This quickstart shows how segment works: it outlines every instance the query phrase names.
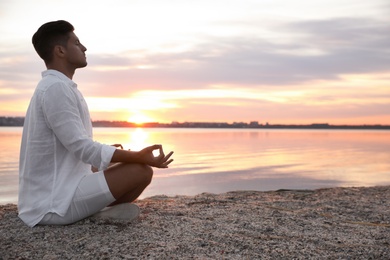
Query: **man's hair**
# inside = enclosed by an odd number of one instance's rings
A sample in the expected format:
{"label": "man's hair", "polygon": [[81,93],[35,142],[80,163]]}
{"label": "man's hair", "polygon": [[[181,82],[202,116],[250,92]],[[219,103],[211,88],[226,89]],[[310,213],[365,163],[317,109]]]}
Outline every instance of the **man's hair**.
{"label": "man's hair", "polygon": [[63,20],[58,20],[60,21],[55,21],[46,23],[42,25],[32,37],[32,42],[35,49],[39,56],[44,60],[46,64],[52,61],[53,57],[53,50],[56,45],[60,45],[65,47],[67,46],[67,42],[70,38],[69,33],[74,31],[73,25],[68,22]]}

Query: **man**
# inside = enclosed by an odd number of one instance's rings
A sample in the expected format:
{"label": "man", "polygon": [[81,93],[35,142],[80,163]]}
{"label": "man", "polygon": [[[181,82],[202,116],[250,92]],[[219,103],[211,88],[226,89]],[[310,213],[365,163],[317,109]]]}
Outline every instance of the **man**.
{"label": "man", "polygon": [[[47,68],[42,74],[42,79],[39,83],[30,102],[25,121],[23,132],[20,157],[19,196],[18,208],[20,217],[28,226],[32,227],[38,224],[70,224],[97,213],[101,216],[113,216],[124,219],[131,219],[138,216],[139,210],[137,206],[131,203],[136,199],[151,182],[153,171],[151,167],[166,168],[174,160],[170,158],[173,152],[165,155],[161,145],[155,145],[145,148],[139,152],[129,151],[98,143],[92,140],[92,126],[88,109],[83,97],[72,79],[76,69],[85,67],[87,63],[85,53],[87,49],[80,42],[71,24],[65,21],[54,21],[42,25],[34,35],[32,39],[35,50],[44,61]],[[159,150],[159,156],[153,156],[153,150]],[[97,168],[98,172],[92,173],[91,166]],[[113,167],[109,167],[110,163],[115,163]]]}

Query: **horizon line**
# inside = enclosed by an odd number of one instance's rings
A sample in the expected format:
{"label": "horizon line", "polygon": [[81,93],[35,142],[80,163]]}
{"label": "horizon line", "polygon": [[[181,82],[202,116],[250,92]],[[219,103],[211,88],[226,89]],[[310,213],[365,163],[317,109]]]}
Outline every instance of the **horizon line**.
{"label": "horizon line", "polygon": [[[349,127],[347,126],[354,127],[376,127],[374,126],[381,127],[390,127],[390,124],[382,124],[378,123],[370,124],[333,124],[325,122],[319,123],[270,123],[268,122],[264,123],[260,123],[256,120],[244,121],[234,121],[230,123],[225,121],[182,121],[182,122],[174,120],[169,123],[165,123],[157,121],[144,122],[140,123],[123,120],[113,120],[103,119],[101,120],[91,120],[92,123],[120,123],[133,124],[136,126],[140,126],[156,124],[163,125],[171,125],[169,126],[188,124],[219,124],[229,126],[240,125],[257,126],[261,127],[268,126],[302,126],[325,127]],[[0,119],[11,119],[24,120],[26,116],[0,116]],[[7,126],[5,125],[1,124],[1,121],[0,126]]]}

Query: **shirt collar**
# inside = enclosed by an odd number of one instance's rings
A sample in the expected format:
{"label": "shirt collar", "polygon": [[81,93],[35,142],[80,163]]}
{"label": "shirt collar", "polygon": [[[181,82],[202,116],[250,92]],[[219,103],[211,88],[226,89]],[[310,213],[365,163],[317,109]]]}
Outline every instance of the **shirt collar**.
{"label": "shirt collar", "polygon": [[77,84],[70,79],[64,74],[56,70],[50,69],[42,72],[42,77],[47,77],[45,76],[51,75],[55,76],[59,78],[63,81],[64,81],[71,86],[77,88]]}

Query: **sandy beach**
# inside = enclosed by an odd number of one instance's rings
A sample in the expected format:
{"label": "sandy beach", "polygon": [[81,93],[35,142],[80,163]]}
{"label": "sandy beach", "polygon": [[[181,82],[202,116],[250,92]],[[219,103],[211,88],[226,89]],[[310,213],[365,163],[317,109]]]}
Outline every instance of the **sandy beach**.
{"label": "sandy beach", "polygon": [[38,226],[30,229],[18,218],[16,205],[9,204],[0,206],[0,259],[232,259],[390,259],[390,185],[381,187],[338,188],[311,190],[282,190],[266,192],[248,191],[237,191],[220,194],[203,193],[196,196],[157,196],[137,201],[142,211],[139,219],[131,223],[109,220],[89,218],[69,226]]}

